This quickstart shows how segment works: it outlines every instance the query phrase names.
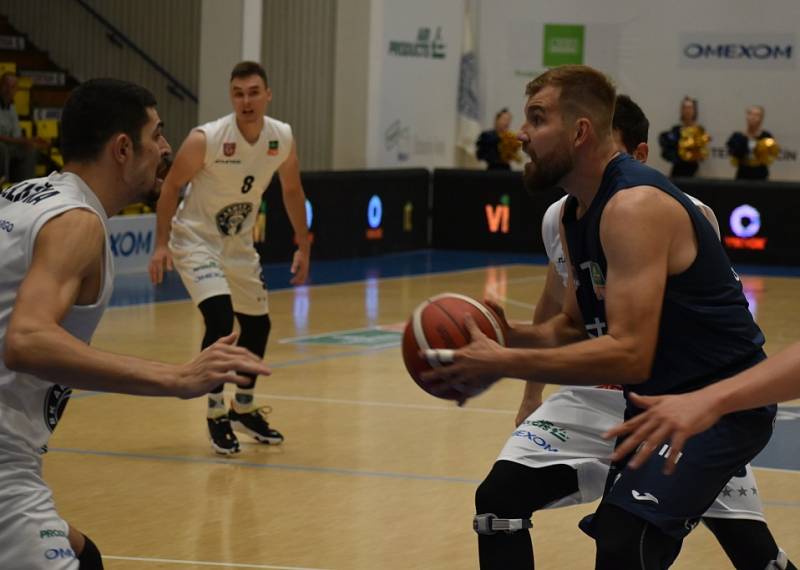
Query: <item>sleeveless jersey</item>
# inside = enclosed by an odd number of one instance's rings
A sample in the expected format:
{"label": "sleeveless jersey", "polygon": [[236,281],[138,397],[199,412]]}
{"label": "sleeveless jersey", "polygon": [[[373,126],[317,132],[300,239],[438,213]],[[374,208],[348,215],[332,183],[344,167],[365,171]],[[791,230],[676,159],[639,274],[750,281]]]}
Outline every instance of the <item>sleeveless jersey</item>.
{"label": "sleeveless jersey", "polygon": [[638,394],[653,395],[691,391],[746,369],[765,358],[763,350],[764,337],[749,311],[742,287],[712,226],[694,205],[692,201],[660,173],[623,154],[612,159],[606,167],[600,187],[588,209],[580,219],[576,219],[577,201],[573,196],[567,199],[563,219],[568,249],[577,287],[576,296],[587,332],[593,337],[607,333],[604,298],[607,264],[600,240],[600,221],[605,206],[616,193],[638,186],[652,186],[668,194],[682,205],[690,217],[697,239],[697,255],[690,267],[680,274],[668,276],[662,306],[657,348],[650,378],[635,388]]}
{"label": "sleeveless jersey", "polygon": [[[562,285],[566,288],[568,281],[568,272],[566,260],[561,242],[559,224],[561,210],[568,196],[564,196],[549,206],[543,217],[541,232],[546,254],[550,263],[554,264],[557,273],[561,279]],[[685,194],[704,215],[711,224],[719,239],[721,234],[716,216],[710,207],[698,199],[688,194]]]}
{"label": "sleeveless jersey", "polygon": [[287,124],[265,116],[262,129],[257,141],[252,145],[245,140],[237,127],[234,113],[197,127],[206,136],[206,149],[203,168],[192,179],[173,220],[170,247],[179,249],[190,248],[197,240],[221,246],[223,239],[237,235],[246,242],[252,242],[251,233],[258,211],[262,195],[276,171],[289,155],[293,140],[291,127]]}
{"label": "sleeveless jersey", "polygon": [[[25,181],[0,192],[0,277],[0,344],[4,343],[10,317],[17,293],[31,263],[35,241],[39,231],[49,220],[69,210],[80,208],[92,211],[100,218],[108,241],[107,216],[95,194],[77,175],[70,173],[54,173],[47,177]],[[45,451],[47,442],[67,404],[71,389],[27,374],[10,370],[0,361],[0,453],[3,457],[0,472],[0,490],[9,482],[9,465],[19,462],[29,465],[37,463],[39,454]],[[95,304],[72,307],[61,322],[61,326],[69,333],[85,342],[89,342],[110,298],[113,285],[113,257],[106,245],[101,291]],[[36,461],[31,462],[32,456],[37,457]]]}

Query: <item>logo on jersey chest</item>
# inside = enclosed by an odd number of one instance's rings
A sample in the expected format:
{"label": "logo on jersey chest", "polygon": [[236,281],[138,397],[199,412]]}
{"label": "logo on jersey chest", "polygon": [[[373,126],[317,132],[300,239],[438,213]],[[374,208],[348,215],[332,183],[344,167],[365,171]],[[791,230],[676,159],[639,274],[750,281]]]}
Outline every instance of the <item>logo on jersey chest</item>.
{"label": "logo on jersey chest", "polygon": [[230,157],[234,155],[236,150],[236,142],[224,142],[223,145],[223,153],[225,157]]}
{"label": "logo on jersey chest", "polygon": [[65,409],[72,391],[71,388],[55,384],[47,392],[44,402],[44,417],[45,423],[49,431],[53,432]]}
{"label": "logo on jersey chest", "polygon": [[218,212],[215,218],[219,230],[221,234],[229,236],[236,235],[240,233],[245,220],[252,210],[254,206],[250,203],[236,203],[227,206]]}
{"label": "logo on jersey chest", "polygon": [[589,273],[594,293],[597,300],[604,300],[605,296],[605,287],[606,283],[604,275],[599,264],[593,261],[588,261],[580,264],[580,268],[590,271]]}
{"label": "logo on jersey chest", "polygon": [[270,156],[277,156],[279,152],[279,141],[277,140],[270,140],[268,144],[268,149],[267,154]]}

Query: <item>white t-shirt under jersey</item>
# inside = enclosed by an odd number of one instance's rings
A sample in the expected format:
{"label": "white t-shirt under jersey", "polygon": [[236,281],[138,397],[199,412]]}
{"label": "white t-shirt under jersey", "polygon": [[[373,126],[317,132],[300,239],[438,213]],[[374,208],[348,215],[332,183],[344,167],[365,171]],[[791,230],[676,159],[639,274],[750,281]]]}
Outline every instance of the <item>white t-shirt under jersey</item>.
{"label": "white t-shirt under jersey", "polygon": [[[568,282],[568,271],[560,235],[560,218],[563,205],[567,198],[566,195],[549,206],[543,217],[541,231],[547,257],[554,266],[562,281],[563,286],[566,287]],[[708,220],[720,238],[720,230],[718,221],[712,209],[707,205],[691,195],[685,194]]]}
{"label": "white t-shirt under jersey", "polygon": [[[11,314],[18,290],[30,266],[36,237],[43,226],[51,219],[69,210],[80,208],[92,211],[101,219],[108,240],[107,216],[95,194],[77,175],[70,173],[54,173],[47,177],[29,180],[0,191],[0,325],[0,345],[4,344]],[[39,456],[46,448],[47,442],[65,407],[71,390],[67,388],[28,374],[10,371],[0,359],[0,493],[0,497],[12,493],[22,485],[41,483],[38,471],[40,464]],[[85,342],[89,342],[110,298],[113,285],[113,259],[106,245],[102,289],[96,302],[91,305],[73,306],[60,324],[69,333]]]}
{"label": "white t-shirt under jersey", "polygon": [[171,249],[186,249],[198,242],[221,244],[224,237],[238,236],[246,242],[251,242],[252,230],[263,193],[277,170],[290,154],[293,138],[291,128],[288,124],[265,116],[262,130],[257,141],[252,145],[245,140],[236,124],[236,117],[233,113],[219,119],[196,127],[206,136],[206,149],[203,167],[190,182],[186,194],[173,219],[170,245]]}

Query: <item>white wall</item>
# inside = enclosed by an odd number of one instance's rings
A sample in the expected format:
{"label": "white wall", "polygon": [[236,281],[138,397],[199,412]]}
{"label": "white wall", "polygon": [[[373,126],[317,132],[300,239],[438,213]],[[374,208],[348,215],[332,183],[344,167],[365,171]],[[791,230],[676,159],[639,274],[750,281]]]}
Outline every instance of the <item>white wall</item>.
{"label": "white wall", "polygon": [[[505,105],[515,111],[515,122],[520,120],[526,82],[542,69],[542,30],[545,23],[582,24],[586,26],[585,63],[602,69],[616,80],[620,92],[628,93],[641,105],[651,122],[650,138],[652,165],[667,171],[668,165],[659,157],[658,134],[677,122],[680,99],[687,94],[698,99],[700,104],[700,121],[713,136],[712,147],[721,147],[718,152],[701,165],[700,176],[732,178],[735,171],[721,150],[731,132],[744,129],[744,109],[749,104],[762,104],[766,109],[765,128],[773,133],[786,152],[771,169],[771,179],[800,179],[800,162],[796,159],[800,145],[800,118],[795,100],[800,72],[797,65],[800,5],[793,0],[776,0],[760,3],[738,0],[673,1],[641,0],[606,0],[601,3],[588,0],[505,0],[501,5],[490,0],[481,0],[479,67],[484,122],[490,125],[495,111]],[[707,43],[793,42],[792,57],[775,62],[740,58],[736,61],[712,59],[691,64],[681,58],[683,43],[696,33]]]}
{"label": "white wall", "polygon": [[[368,167],[430,167],[454,165],[457,92],[463,21],[463,0],[372,0],[370,39],[367,163]],[[426,31],[430,34],[427,38],[419,38]]]}
{"label": "white wall", "polygon": [[231,70],[235,64],[242,60],[243,42],[243,0],[227,0],[223,2],[216,0],[202,0],[201,13],[200,62],[198,100],[198,123],[202,124],[232,112],[228,94],[228,81]]}

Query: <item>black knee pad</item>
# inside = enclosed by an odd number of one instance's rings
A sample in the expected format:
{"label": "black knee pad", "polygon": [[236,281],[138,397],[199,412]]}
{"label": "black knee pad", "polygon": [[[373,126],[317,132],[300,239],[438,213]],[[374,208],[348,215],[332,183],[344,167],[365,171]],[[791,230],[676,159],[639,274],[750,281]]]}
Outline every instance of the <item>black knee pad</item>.
{"label": "black knee pad", "polygon": [[206,329],[203,340],[202,349],[206,348],[221,338],[228,335],[233,331],[234,317],[232,302],[230,295],[221,295],[207,298],[199,304],[198,307],[202,314]]}
{"label": "black knee pad", "polygon": [[246,348],[253,353],[262,357],[265,353],[266,347],[271,329],[271,320],[269,314],[257,315],[247,315],[240,313],[236,313],[236,318],[240,327],[240,336],[238,345]]}
{"label": "black knee pad", "polygon": [[494,464],[489,474],[477,489],[475,498],[476,514],[492,513],[501,518],[530,518],[533,511],[538,510],[547,504],[578,491],[577,475],[574,469],[565,465],[556,465],[539,468],[532,468],[513,462],[500,460]]}
{"label": "black knee pad", "polygon": [[78,557],[80,570],[103,570],[103,566],[102,557],[97,547],[88,536],[84,535],[85,543],[82,552]]}
{"label": "black knee pad", "polygon": [[601,503],[594,518],[592,527],[597,549],[596,570],[607,570],[625,568],[635,568],[645,570],[659,570],[669,568],[679,553],[682,541],[666,534],[650,523],[616,506]]}

